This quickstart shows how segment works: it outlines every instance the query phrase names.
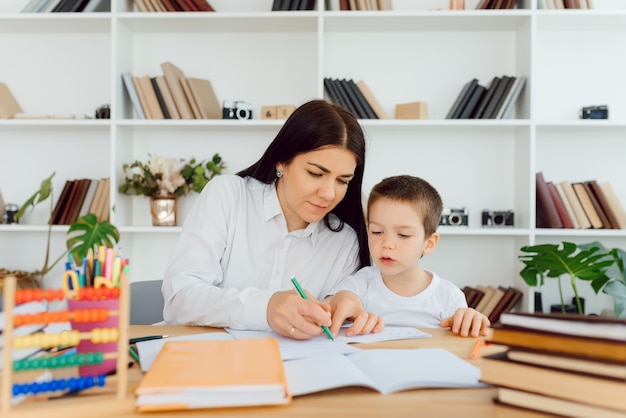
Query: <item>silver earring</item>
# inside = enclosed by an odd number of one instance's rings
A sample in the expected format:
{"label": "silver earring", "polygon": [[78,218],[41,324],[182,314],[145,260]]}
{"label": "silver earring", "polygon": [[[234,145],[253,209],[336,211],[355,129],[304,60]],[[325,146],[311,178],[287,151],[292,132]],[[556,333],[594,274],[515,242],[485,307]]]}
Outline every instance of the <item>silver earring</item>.
{"label": "silver earring", "polygon": [[276,177],[278,178],[282,177],[282,171],[280,170],[276,170]]}

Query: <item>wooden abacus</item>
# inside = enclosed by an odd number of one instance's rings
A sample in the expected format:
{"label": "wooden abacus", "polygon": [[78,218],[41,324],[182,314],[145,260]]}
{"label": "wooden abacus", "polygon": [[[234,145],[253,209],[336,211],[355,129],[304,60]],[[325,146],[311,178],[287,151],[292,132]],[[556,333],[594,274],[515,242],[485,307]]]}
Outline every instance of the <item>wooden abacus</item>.
{"label": "wooden abacus", "polygon": [[[15,373],[38,369],[50,369],[96,365],[108,359],[115,359],[116,377],[116,395],[119,400],[127,396],[128,358],[129,288],[127,272],[123,272],[120,276],[119,287],[81,288],[76,292],[79,300],[90,300],[119,299],[119,307],[117,311],[100,308],[45,312],[36,314],[14,315],[15,305],[35,300],[40,301],[45,300],[49,302],[66,299],[66,292],[62,290],[24,289],[16,290],[16,277],[10,276],[5,278],[3,290],[3,308],[5,316],[2,381],[0,397],[3,412],[9,412],[12,405],[12,396],[71,391],[75,392],[91,388],[103,387],[106,379],[104,375],[91,375],[20,384],[13,382]],[[97,352],[81,353],[52,357],[39,357],[31,359],[12,360],[14,349],[34,347],[39,348],[48,348],[78,345],[82,340],[89,340],[95,344],[117,342],[116,352],[107,353]],[[95,323],[104,321],[112,316],[118,316],[118,324],[116,328],[95,328],[88,332],[82,332],[75,330],[52,333],[39,332],[24,336],[14,336],[15,328],[23,325],[38,324],[45,325],[55,322]]]}

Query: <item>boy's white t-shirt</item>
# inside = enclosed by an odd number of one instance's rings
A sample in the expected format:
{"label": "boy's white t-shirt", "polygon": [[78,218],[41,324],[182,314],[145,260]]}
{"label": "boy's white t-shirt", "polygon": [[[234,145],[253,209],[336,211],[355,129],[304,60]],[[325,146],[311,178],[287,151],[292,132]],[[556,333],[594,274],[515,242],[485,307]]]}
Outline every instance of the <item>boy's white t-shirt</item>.
{"label": "boy's white t-shirt", "polygon": [[387,326],[407,326],[419,328],[440,328],[440,321],[453,315],[458,308],[466,308],[467,304],[465,296],[461,290],[451,282],[441,278],[433,272],[429,272],[433,277],[429,286],[417,295],[408,297],[397,295],[385,286],[379,269],[375,266],[369,266],[361,269],[353,275],[347,277],[339,282],[332,290],[331,295],[341,290],[350,290],[356,294],[362,299],[366,311],[374,313],[382,317]]}

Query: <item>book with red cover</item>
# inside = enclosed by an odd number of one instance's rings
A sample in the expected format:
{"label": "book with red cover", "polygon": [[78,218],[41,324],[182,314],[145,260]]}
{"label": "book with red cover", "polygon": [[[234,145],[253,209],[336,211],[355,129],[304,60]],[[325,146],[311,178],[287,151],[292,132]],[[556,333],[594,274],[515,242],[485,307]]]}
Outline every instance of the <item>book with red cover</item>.
{"label": "book with red cover", "polygon": [[50,223],[54,225],[60,224],[61,217],[64,211],[64,207],[66,206],[72,186],[72,180],[67,180],[65,183],[61,193],[54,208],[50,219]]}
{"label": "book with red cover", "polygon": [[570,218],[568,213],[555,185],[551,182],[546,182],[550,194],[563,225],[563,228],[573,228],[573,223]]}
{"label": "book with red cover", "polygon": [[542,172],[538,172],[536,175],[536,226],[539,228],[562,228],[563,224],[551,196]]}
{"label": "book with red cover", "polygon": [[603,229],[611,229],[613,228],[602,206],[598,200],[594,191],[591,185],[591,181],[596,181],[592,180],[590,181],[586,181],[582,183],[585,188],[594,207],[597,213],[600,218],[602,225]]}

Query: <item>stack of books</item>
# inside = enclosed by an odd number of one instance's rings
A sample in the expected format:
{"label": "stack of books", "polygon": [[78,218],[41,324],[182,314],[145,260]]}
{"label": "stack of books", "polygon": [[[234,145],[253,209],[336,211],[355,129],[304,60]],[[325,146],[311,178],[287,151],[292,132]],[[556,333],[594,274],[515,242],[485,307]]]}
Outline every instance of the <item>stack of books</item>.
{"label": "stack of books", "polygon": [[326,77],[324,80],[324,87],[330,101],[347,109],[359,119],[389,119],[388,115],[363,80],[356,82],[351,79],[339,79]]}
{"label": "stack of books", "polygon": [[222,109],[209,80],[205,79],[185,76],[184,71],[169,61],[160,64],[164,74],[152,77],[147,75],[141,76],[134,76],[129,72],[123,72],[122,77],[126,89],[138,119],[222,119]]}
{"label": "stack of books", "polygon": [[626,212],[609,181],[600,183],[596,180],[591,180],[575,182],[567,181],[556,182],[546,181],[542,172],[537,172],[536,177],[536,224],[538,228],[608,229],[626,229]]}
{"label": "stack of books", "polygon": [[523,294],[522,291],[513,287],[505,287],[501,286],[497,287],[489,285],[486,286],[478,285],[473,287],[469,286],[462,287],[462,290],[465,295],[468,306],[480,312],[484,315],[488,317],[492,325],[497,323],[503,313],[511,312],[518,304]]}
{"label": "stack of books", "polygon": [[504,75],[500,77],[494,77],[488,85],[484,86],[480,84],[478,79],[474,78],[464,85],[446,116],[446,119],[505,119],[511,116],[517,101],[526,83],[527,76],[510,76]]}
{"label": "stack of books", "polygon": [[501,316],[501,324],[493,328],[489,343],[507,346],[507,350],[481,358],[482,382],[497,386],[497,402],[564,416],[579,417],[626,417],[626,403],[624,399],[626,392],[626,319],[591,316],[531,313],[506,313]]}
{"label": "stack of books", "polygon": [[95,214],[99,221],[109,221],[110,192],[110,178],[95,179],[83,178],[84,179],[67,180],[60,194],[52,213],[50,222],[54,225],[71,225],[78,219],[86,214],[90,213]]}

